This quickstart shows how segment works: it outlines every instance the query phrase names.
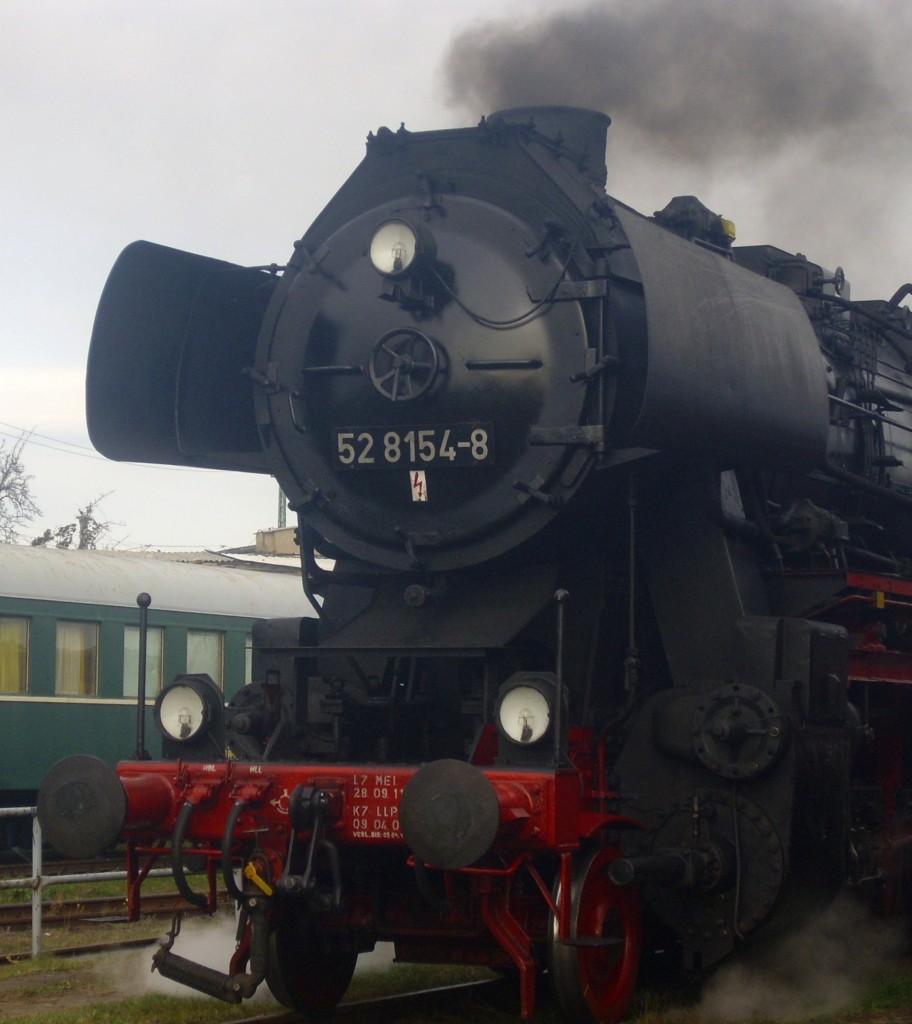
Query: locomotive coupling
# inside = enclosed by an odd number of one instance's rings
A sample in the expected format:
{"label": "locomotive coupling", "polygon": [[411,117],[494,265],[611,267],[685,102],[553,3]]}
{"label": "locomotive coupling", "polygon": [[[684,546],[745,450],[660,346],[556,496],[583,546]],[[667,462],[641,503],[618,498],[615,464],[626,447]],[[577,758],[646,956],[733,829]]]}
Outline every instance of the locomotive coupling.
{"label": "locomotive coupling", "polygon": [[[285,874],[276,880],[276,889],[287,894],[308,894],[317,898],[324,908],[338,910],[342,902],[342,880],[339,856],[336,845],[325,834],[326,819],[338,819],[342,813],[343,803],[342,791],[334,788],[298,785],[291,794],[289,805],[289,819],[296,831],[311,831],[303,874]],[[315,863],[315,854],[318,849],[322,851],[329,868],[331,883],[328,891],[318,891],[316,886]]]}
{"label": "locomotive coupling", "polygon": [[246,931],[245,924],[249,921],[250,928],[249,951],[250,973],[226,974],[170,952],[180,931],[181,917],[180,912],[173,917],[171,930],[153,956],[153,968],[164,977],[226,1002],[234,1004],[252,996],[266,975],[268,956],[269,924],[269,900],[264,897],[253,897],[246,901],[238,932]]}

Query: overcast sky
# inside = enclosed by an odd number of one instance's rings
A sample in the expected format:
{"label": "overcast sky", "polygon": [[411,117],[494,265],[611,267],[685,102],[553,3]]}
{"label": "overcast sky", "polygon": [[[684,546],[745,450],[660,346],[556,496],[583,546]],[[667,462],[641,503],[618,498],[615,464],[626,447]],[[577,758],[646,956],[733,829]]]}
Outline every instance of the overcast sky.
{"label": "overcast sky", "polygon": [[276,523],[277,487],[265,477],[114,464],[91,451],[83,415],[84,367],[96,303],[118,251],[138,237],[245,265],[284,263],[297,239],[362,157],[366,133],[384,124],[422,130],[468,125],[500,105],[572,102],[604,109],[611,117],[608,192],[648,214],[677,194],[693,194],[737,224],[739,244],[772,243],[831,266],[843,265],[856,297],[887,297],[912,275],[910,256],[912,128],[910,124],[912,14],[896,0],[647,0],[589,5],[568,0],[461,0],[460,4],[306,0],[0,0],[0,226],[0,436],[13,441],[22,430],[34,431],[24,454],[42,516],[22,540],[72,519],[77,507],[108,491],[101,514],[114,523],[109,540],[125,547],[220,547],[250,543],[256,530]]}

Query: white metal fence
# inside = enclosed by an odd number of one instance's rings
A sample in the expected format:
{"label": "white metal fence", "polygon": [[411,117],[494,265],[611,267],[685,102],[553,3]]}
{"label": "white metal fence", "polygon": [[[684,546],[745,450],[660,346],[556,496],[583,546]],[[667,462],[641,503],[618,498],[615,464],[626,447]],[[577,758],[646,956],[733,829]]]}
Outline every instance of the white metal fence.
{"label": "white metal fence", "polygon": [[[32,817],[32,877],[0,879],[0,889],[31,889],[31,953],[35,957],[41,953],[43,891],[49,886],[70,883],[112,881],[126,881],[127,871],[92,872],[88,873],[43,875],[42,834],[35,807],[0,808],[0,818]],[[149,872],[148,877],[170,875],[170,869],[157,869]]]}

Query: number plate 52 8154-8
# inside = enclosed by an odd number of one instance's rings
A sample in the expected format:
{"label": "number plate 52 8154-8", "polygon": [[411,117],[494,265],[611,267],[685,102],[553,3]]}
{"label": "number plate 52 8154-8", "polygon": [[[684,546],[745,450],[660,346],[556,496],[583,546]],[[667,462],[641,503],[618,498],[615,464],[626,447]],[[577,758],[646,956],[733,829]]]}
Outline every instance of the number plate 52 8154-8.
{"label": "number plate 52 8154-8", "polygon": [[413,467],[484,466],[494,463],[494,437],[492,424],[478,422],[408,428],[366,427],[336,428],[334,432],[334,459],[338,466],[350,469]]}

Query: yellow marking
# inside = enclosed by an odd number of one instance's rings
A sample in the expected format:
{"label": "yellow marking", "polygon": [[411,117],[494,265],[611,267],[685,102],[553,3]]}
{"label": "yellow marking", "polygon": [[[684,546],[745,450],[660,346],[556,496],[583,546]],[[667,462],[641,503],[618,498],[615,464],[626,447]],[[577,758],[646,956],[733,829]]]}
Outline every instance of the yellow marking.
{"label": "yellow marking", "polygon": [[886,605],[886,600],[884,591],[877,591],[875,597],[875,604],[876,608],[880,609],[884,609]]}
{"label": "yellow marking", "polygon": [[252,863],[248,863],[244,869],[244,876],[254,883],[265,895],[270,896],[273,894],[273,888],[261,877]]}

